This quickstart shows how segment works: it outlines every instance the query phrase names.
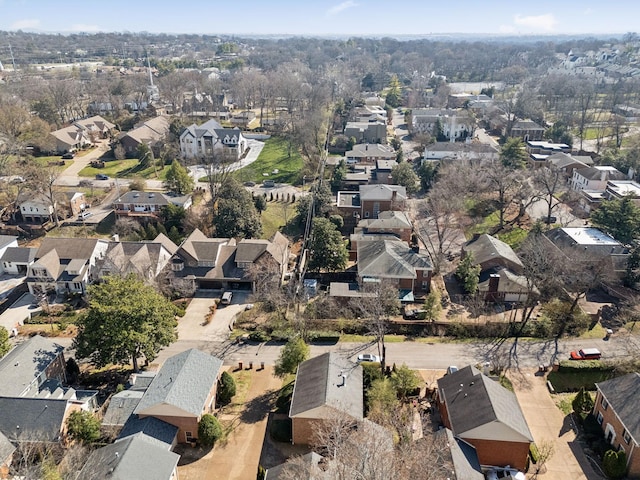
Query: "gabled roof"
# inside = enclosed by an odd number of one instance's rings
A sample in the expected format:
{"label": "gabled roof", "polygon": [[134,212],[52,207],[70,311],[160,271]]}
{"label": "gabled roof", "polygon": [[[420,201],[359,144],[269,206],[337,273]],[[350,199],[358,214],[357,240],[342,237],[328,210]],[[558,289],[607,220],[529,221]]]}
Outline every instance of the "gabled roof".
{"label": "gabled roof", "polygon": [[361,202],[366,201],[391,201],[394,197],[394,191],[396,200],[400,201],[405,199],[406,201],[407,195],[405,186],[379,184],[377,185],[360,185],[359,190],[360,198]]}
{"label": "gabled roof", "polygon": [[60,433],[63,427],[67,406],[67,399],[16,397],[0,397],[0,430],[10,441],[18,441],[25,440],[43,442],[56,442],[60,440]]}
{"label": "gabled roof", "polygon": [[574,165],[580,168],[584,168],[587,167],[587,164],[567,153],[560,152],[554,154],[547,157],[546,161],[550,164],[559,169],[562,169]]}
{"label": "gabled roof", "polygon": [[453,473],[455,473],[455,478],[461,480],[484,480],[485,478],[482,472],[480,464],[475,447],[461,439],[454,436],[452,430],[445,428],[435,432],[436,436],[435,441],[444,443],[449,451],[453,468]]}
{"label": "gabled roof", "polygon": [[488,378],[472,366],[468,366],[438,379],[438,388],[441,401],[445,402],[452,430],[455,435],[463,438],[479,438],[488,440],[529,442],[533,442],[533,438],[516,397],[513,393],[503,387],[497,382]]}
{"label": "gabled roof", "polygon": [[29,247],[8,247],[0,258],[0,262],[19,263],[29,264],[34,261],[37,252],[37,248]]}
{"label": "gabled roof", "polygon": [[357,244],[357,260],[358,276],[363,277],[417,279],[416,270],[431,270],[432,266],[428,256],[413,251],[404,241],[394,240],[378,240],[368,241],[363,238]]}
{"label": "gabled roof", "polygon": [[519,120],[515,122],[514,123],[512,129],[512,130],[516,129],[529,130],[544,130],[544,128],[539,125],[531,120]]}
{"label": "gabled roof", "polygon": [[266,252],[280,265],[287,261],[285,257],[286,250],[288,246],[288,240],[282,235],[278,233],[278,237],[272,237],[273,241],[262,240],[258,239],[242,239],[237,244],[235,256],[236,263],[252,263],[256,261]]}
{"label": "gabled roof", "polygon": [[63,238],[45,237],[42,242],[38,250],[36,257],[39,262],[48,252],[55,251],[59,259],[64,260],[76,259],[89,260],[94,252],[98,243],[105,243],[107,241],[93,238]]}
{"label": "gabled roof", "polygon": [[226,238],[207,238],[199,229],[195,229],[183,242],[179,249],[178,254],[185,253],[196,261],[208,261],[215,262],[218,256],[221,246],[229,244],[235,244],[235,240]]}
{"label": "gabled roof", "polygon": [[640,443],[640,394],[640,373],[634,372],[602,382],[596,383],[596,387],[606,399],[610,406],[636,443]]}
{"label": "gabled roof", "polygon": [[188,414],[199,417],[204,409],[206,401],[212,388],[216,384],[219,372],[222,365],[222,360],[196,349],[191,349],[171,357],[165,362],[149,386],[140,402],[133,413],[144,414],[149,409],[158,405],[169,405],[177,408]]}
{"label": "gabled roof", "polygon": [[179,429],[175,426],[153,417],[147,417],[140,419],[135,415],[131,415],[126,421],[118,437],[123,438],[142,433],[148,436],[162,446],[169,449],[175,442]]}
{"label": "gabled roof", "polygon": [[16,448],[1,431],[0,433],[0,466],[13,454]]}
{"label": "gabled roof", "polygon": [[151,142],[161,140],[169,131],[170,126],[168,121],[165,117],[159,116],[146,121],[122,136],[125,137],[129,137],[140,143]]}
{"label": "gabled roof", "polygon": [[109,402],[109,405],[105,413],[102,421],[102,425],[107,426],[124,426],[141,399],[144,393],[143,391],[133,390],[125,390],[112,396]]}
{"label": "gabled roof", "polygon": [[121,204],[135,204],[148,205],[165,206],[169,204],[169,201],[164,194],[157,192],[148,192],[132,190],[127,192],[113,201],[114,203]]}
{"label": "gabled roof", "polygon": [[519,258],[508,244],[488,234],[481,234],[478,238],[467,242],[464,247],[465,252],[471,253],[475,264],[482,264],[496,258],[503,258],[523,269],[523,264]]}
{"label": "gabled roof", "polygon": [[578,174],[585,178],[589,180],[599,180],[603,178],[603,177],[608,180],[621,180],[628,179],[627,175],[624,174],[613,167],[607,167],[609,168],[594,166],[596,167],[584,168],[578,170]]}
{"label": "gabled roof", "polygon": [[116,268],[117,272],[123,274],[134,273],[143,278],[148,278],[150,275],[155,276],[161,268],[163,268],[171,255],[171,252],[165,250],[161,243],[151,242],[110,242],[104,258],[103,265],[107,270],[111,267]]}
{"label": "gabled roof", "polygon": [[17,236],[7,235],[0,235],[0,248],[2,248],[12,244],[12,243],[16,242],[18,238]]}
{"label": "gabled roof", "polygon": [[111,444],[93,451],[85,464],[78,477],[87,480],[102,480],[106,479],[115,480],[150,479],[159,480],[171,480],[176,469],[180,456],[173,452],[169,451],[156,443],[143,433],[121,439]]}
{"label": "gabled roof", "polygon": [[151,243],[160,243],[172,256],[178,250],[178,246],[170,239],[164,234],[160,233]]}
{"label": "gabled roof", "polygon": [[299,364],[292,398],[289,416],[293,418],[329,418],[330,414],[326,409],[328,408],[345,413],[359,420],[363,419],[363,386],[362,367],[353,363],[333,352],[328,352]]}
{"label": "gabled roof", "polygon": [[21,396],[37,378],[64,350],[62,346],[45,337],[37,335],[19,344],[0,360],[0,396]]}
{"label": "gabled roof", "polygon": [[102,117],[96,115],[86,119],[78,120],[75,123],[80,125],[86,128],[91,128],[93,127],[101,132],[105,132],[114,128],[115,128],[115,124],[109,122]]}
{"label": "gabled roof", "polygon": [[391,229],[408,229],[412,228],[412,224],[408,216],[405,212],[395,211],[385,211],[379,213],[377,219],[366,219],[358,221],[358,228],[365,228],[370,230]]}

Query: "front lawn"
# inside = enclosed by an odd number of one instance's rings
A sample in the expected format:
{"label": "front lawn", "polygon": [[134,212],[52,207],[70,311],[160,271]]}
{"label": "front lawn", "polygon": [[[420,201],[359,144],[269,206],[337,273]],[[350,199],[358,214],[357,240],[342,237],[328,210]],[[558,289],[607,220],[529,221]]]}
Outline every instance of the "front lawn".
{"label": "front lawn", "polygon": [[[241,182],[252,181],[259,183],[266,179],[279,183],[300,184],[302,180],[303,159],[295,147],[291,147],[291,155],[289,155],[289,145],[288,141],[279,137],[271,137],[265,141],[265,144],[257,160],[249,165],[235,172],[235,178]],[[272,173],[277,170],[279,173]],[[262,175],[265,173],[269,175]]]}
{"label": "front lawn", "polygon": [[94,177],[98,174],[104,174],[113,177],[120,176],[120,173],[131,169],[140,162],[136,159],[126,159],[124,160],[117,160],[105,162],[104,168],[86,167],[79,172],[79,176],[88,177]]}
{"label": "front lawn", "polygon": [[[559,371],[550,372],[547,378],[552,385],[555,391],[559,393],[572,392],[576,392],[583,387],[587,390],[595,390],[595,383],[604,381],[614,377],[614,372],[612,367],[602,364],[600,368],[564,368],[562,362]],[[576,367],[581,366],[577,363],[574,363]],[[588,361],[571,361],[574,362],[586,362]],[[583,365],[588,366],[588,364],[584,363]]]}
{"label": "front lawn", "polygon": [[302,233],[300,230],[296,232],[292,231],[293,224],[290,223],[296,213],[295,203],[285,202],[267,202],[267,208],[261,215],[263,229],[262,234],[262,238],[267,239],[271,238],[275,233],[277,231],[282,231],[282,228],[289,223],[290,229],[285,233],[292,237]]}

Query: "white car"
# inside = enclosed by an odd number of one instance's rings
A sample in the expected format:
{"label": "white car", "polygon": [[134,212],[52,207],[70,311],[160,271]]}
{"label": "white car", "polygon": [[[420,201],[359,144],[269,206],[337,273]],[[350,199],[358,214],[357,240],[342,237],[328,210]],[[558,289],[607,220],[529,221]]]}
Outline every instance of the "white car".
{"label": "white car", "polygon": [[358,362],[378,362],[378,364],[381,360],[379,356],[371,354],[359,354],[357,358]]}
{"label": "white car", "polygon": [[505,478],[509,478],[515,480],[526,480],[525,474],[509,466],[504,467],[493,467],[487,471],[486,476],[486,480],[497,480]]}

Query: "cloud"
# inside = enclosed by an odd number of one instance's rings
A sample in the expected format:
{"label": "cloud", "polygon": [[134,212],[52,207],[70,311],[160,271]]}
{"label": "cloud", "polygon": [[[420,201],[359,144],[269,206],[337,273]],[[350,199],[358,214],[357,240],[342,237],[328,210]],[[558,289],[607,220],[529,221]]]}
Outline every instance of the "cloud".
{"label": "cloud", "polygon": [[77,32],[97,32],[102,31],[100,27],[96,25],[82,24],[73,24],[70,29],[70,31]]}
{"label": "cloud", "polygon": [[11,30],[32,29],[38,28],[40,25],[40,20],[36,19],[22,19],[24,20],[19,20],[11,24],[10,28]]}
{"label": "cloud", "polygon": [[352,0],[347,0],[345,1],[332,7],[327,11],[327,15],[335,15],[345,10],[359,5],[359,4]]}
{"label": "cloud", "polygon": [[514,18],[514,23],[519,26],[527,27],[534,30],[551,31],[556,27],[557,21],[553,14],[546,14],[534,16],[524,16],[517,14]]}

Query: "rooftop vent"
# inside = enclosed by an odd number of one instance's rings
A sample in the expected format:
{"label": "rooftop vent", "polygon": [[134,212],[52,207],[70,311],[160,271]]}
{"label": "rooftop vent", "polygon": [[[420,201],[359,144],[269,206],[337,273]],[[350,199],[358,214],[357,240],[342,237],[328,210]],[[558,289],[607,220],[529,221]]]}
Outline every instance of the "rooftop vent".
{"label": "rooftop vent", "polygon": [[139,193],[135,193],[133,196],[135,198],[137,198],[141,195]]}

